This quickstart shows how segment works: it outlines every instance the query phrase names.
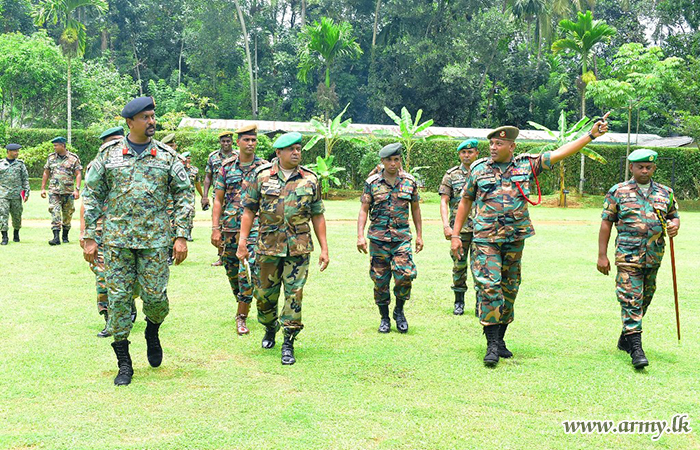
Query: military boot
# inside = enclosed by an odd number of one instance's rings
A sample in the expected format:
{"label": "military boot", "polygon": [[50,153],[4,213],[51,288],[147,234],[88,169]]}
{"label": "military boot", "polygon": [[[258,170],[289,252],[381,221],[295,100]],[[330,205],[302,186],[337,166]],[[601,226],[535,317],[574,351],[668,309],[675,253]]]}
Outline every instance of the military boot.
{"label": "military boot", "polygon": [[512,352],[508,350],[504,341],[504,336],[507,330],[508,324],[502,324],[498,325],[498,329],[499,327],[498,334],[498,353],[499,357],[504,358],[509,358],[513,356]]}
{"label": "military boot", "polygon": [[97,332],[97,337],[101,338],[105,338],[110,336],[113,334],[109,331],[108,326],[108,311],[104,310],[105,311],[100,311],[100,314],[104,316],[105,324],[104,329],[98,333]]}
{"label": "military boot", "polygon": [[2,236],[2,240],[0,241],[0,245],[7,245],[8,243],[8,233],[7,231],[3,231],[1,232]]}
{"label": "military boot", "polygon": [[60,230],[56,229],[52,230],[54,236],[52,240],[48,241],[49,245],[55,246],[56,245],[60,245],[61,243],[59,233],[60,235]]}
{"label": "military boot", "polygon": [[161,324],[157,324],[150,321],[150,319],[146,318],[147,325],[145,331],[145,337],[147,345],[147,358],[151,367],[156,367],[160,366],[163,358],[163,352],[159,338],[159,328]]}
{"label": "military boot", "polygon": [[645,367],[649,364],[642,347],[641,333],[636,333],[627,335],[627,340],[629,344],[630,348],[630,354],[632,361],[633,366],[637,369],[641,369]]}
{"label": "military boot", "polygon": [[20,240],[19,229],[14,229],[13,232],[13,242],[20,242]]}
{"label": "military boot", "polygon": [[281,350],[281,361],[283,365],[293,365],[296,361],[294,354],[294,349],[293,345],[295,336],[285,334],[284,339]]}
{"label": "military boot", "polygon": [[393,317],[396,323],[397,330],[401,333],[407,333],[408,329],[408,323],[403,311],[405,300],[401,299],[396,299],[396,304],[393,313]]}
{"label": "military boot", "polygon": [[130,342],[126,340],[114,342],[111,344],[117,357],[119,370],[117,375],[114,380],[114,384],[118,386],[130,384],[133,374],[133,370],[132,363],[129,352],[129,346]]}
{"label": "military boot", "polygon": [[277,330],[276,326],[267,326],[264,336],[262,340],[262,348],[269,349],[273,348],[275,345],[275,338]]}
{"label": "military boot", "polygon": [[69,239],[68,236],[70,228],[63,227],[62,234],[62,242],[65,243],[69,243]]}
{"label": "military boot", "polygon": [[244,335],[249,333],[249,330],[246,324],[246,320],[250,309],[250,303],[238,302],[238,307],[236,319],[237,335]]}
{"label": "military boot", "polygon": [[483,331],[486,337],[487,343],[487,348],[486,353],[484,359],[484,363],[486,366],[493,367],[499,362],[498,345],[499,325],[493,325],[489,326],[484,326]]}
{"label": "military boot", "polygon": [[135,323],[137,316],[137,310],[134,304],[132,304],[132,310],[131,308],[130,318],[132,323]]}
{"label": "military boot", "polygon": [[391,324],[389,316],[389,305],[378,305],[379,310],[381,318],[380,323],[378,330],[379,333],[389,333],[391,328]]}
{"label": "military boot", "polygon": [[464,311],[464,292],[458,292],[454,291],[455,297],[454,309],[453,314],[455,315],[463,315]]}
{"label": "military boot", "polygon": [[624,335],[624,330],[620,335],[619,340],[618,338],[617,348],[620,350],[630,353],[630,345],[627,339],[627,336]]}

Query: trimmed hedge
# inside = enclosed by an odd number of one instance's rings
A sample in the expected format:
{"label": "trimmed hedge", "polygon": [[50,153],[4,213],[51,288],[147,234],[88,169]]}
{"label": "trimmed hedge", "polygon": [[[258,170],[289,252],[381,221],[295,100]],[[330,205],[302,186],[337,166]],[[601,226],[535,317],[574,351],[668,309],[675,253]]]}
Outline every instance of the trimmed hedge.
{"label": "trimmed hedge", "polygon": [[[661,158],[655,178],[658,182],[674,187],[677,197],[683,199],[694,199],[700,197],[700,180],[695,179],[700,172],[700,151],[696,148],[655,148]],[[437,140],[416,143],[412,156],[413,166],[430,166],[420,172],[427,190],[436,191],[446,170],[459,163],[456,150],[457,140]],[[382,146],[395,140],[388,138],[370,138],[364,147],[342,140],[334,147],[335,162],[347,170],[341,174],[344,178],[346,188],[360,189],[373,158],[364,156],[368,153],[378,151]],[[626,153],[626,146],[594,145],[591,147],[607,160],[608,164],[601,164],[591,160],[586,161],[586,192],[590,194],[604,194],[611,187],[622,180],[625,166],[621,165]],[[218,137],[214,130],[176,131],[176,139],[182,151],[191,151],[193,164],[203,170],[209,153],[218,148]],[[65,135],[65,130],[45,129],[7,129],[7,141],[20,143],[31,153],[31,148],[46,142],[58,135]],[[94,157],[101,143],[98,137],[83,130],[73,130],[73,145],[84,166]],[[573,191],[577,188],[580,168],[580,157],[575,155],[565,160],[566,187]],[[545,195],[558,190],[558,167],[540,175],[540,184]],[[304,155],[304,164],[313,164],[317,157],[324,155],[324,145],[321,141]],[[266,158],[272,150],[270,138],[259,134],[258,154]],[[541,143],[519,142],[516,153],[528,152],[537,153]],[[43,162],[39,161],[28,168],[32,177],[41,176]],[[479,141],[480,156],[488,155],[487,141]],[[163,138],[169,132],[158,131],[155,139]],[[305,135],[304,144],[310,138]],[[672,167],[675,161],[675,175]]]}

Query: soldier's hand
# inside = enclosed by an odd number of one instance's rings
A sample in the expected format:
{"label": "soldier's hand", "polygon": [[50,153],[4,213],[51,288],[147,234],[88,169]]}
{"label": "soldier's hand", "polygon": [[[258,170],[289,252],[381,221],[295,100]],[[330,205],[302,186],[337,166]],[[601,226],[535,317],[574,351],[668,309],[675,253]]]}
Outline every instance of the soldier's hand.
{"label": "soldier's hand", "polygon": [[422,252],[424,245],[423,241],[421,237],[417,237],[415,247],[416,245],[416,253]]}
{"label": "soldier's hand", "polygon": [[241,240],[239,240],[239,245],[236,252],[236,256],[240,261],[247,260],[249,257],[249,252],[246,245],[245,246],[245,241]]}
{"label": "soldier's hand", "polygon": [[201,203],[202,209],[206,211],[209,207],[209,199],[206,197],[202,197]]}
{"label": "soldier's hand", "polygon": [[670,239],[676,236],[677,236],[679,229],[678,225],[674,222],[672,221],[668,221],[667,224],[667,233]]}
{"label": "soldier's hand", "polygon": [[457,258],[462,258],[463,254],[462,243],[461,239],[458,237],[451,237],[451,251],[453,255]]}
{"label": "soldier's hand", "polygon": [[96,257],[97,259],[98,246],[95,240],[91,239],[84,239],[82,247],[83,249],[83,254],[85,261],[91,264],[94,264]]}
{"label": "soldier's hand", "polygon": [[597,138],[601,136],[606,133],[607,133],[608,129],[608,124],[607,119],[610,113],[611,112],[607,112],[602,118],[603,119],[596,122],[591,130],[591,134]]}
{"label": "soldier's hand", "polygon": [[368,254],[367,243],[364,237],[359,237],[357,241],[357,251],[365,254]]}
{"label": "soldier's hand", "polygon": [[47,197],[47,193],[46,193],[45,189],[42,189],[40,194],[41,198],[45,198]]}
{"label": "soldier's hand", "polygon": [[79,191],[77,189],[75,190],[74,191],[73,196],[75,200],[79,199],[80,195]]}
{"label": "soldier's hand", "polygon": [[449,226],[445,226],[443,229],[444,235],[446,240],[451,240],[452,231],[453,231],[451,227]]}
{"label": "soldier's hand", "polygon": [[221,231],[220,229],[212,229],[211,239],[211,243],[214,247],[219,248],[222,246]]}
{"label": "soldier's hand", "polygon": [[329,256],[327,251],[321,251],[321,253],[319,257],[319,263],[320,271],[323,272],[327,267],[329,263]]}
{"label": "soldier's hand", "polygon": [[179,265],[181,263],[186,259],[188,252],[186,239],[182,237],[175,238],[175,241],[173,247],[173,257],[175,265]]}
{"label": "soldier's hand", "polygon": [[608,275],[610,271],[611,266],[609,260],[607,256],[599,256],[597,262],[597,270],[601,273],[605,275]]}

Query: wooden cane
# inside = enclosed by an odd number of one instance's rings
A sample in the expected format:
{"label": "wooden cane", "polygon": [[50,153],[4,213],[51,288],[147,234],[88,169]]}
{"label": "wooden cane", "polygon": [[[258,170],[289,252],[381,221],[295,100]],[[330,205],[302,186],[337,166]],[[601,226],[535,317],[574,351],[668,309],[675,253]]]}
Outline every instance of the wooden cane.
{"label": "wooden cane", "polygon": [[679,305],[677,283],[676,268],[675,259],[674,242],[673,238],[669,237],[671,258],[672,275],[675,307],[676,322],[677,328],[677,336],[679,343],[681,339],[680,322]]}

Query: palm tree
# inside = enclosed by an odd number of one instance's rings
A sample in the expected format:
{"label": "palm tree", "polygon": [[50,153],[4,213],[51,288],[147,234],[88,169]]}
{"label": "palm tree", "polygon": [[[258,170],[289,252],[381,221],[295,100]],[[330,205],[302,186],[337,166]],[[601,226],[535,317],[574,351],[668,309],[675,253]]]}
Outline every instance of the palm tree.
{"label": "palm tree", "polygon": [[67,80],[67,135],[68,143],[71,144],[72,110],[71,66],[72,59],[76,57],[82,57],[85,51],[86,41],[86,29],[84,24],[74,17],[77,10],[90,7],[95,9],[100,15],[107,11],[108,5],[105,0],[42,0],[35,8],[32,14],[36,25],[41,27],[47,22],[54,25],[58,24],[63,28],[59,40],[59,44],[68,61]]}
{"label": "palm tree", "polygon": [[[587,82],[595,80],[595,75],[587,69],[590,61],[593,47],[607,38],[616,34],[615,28],[608,25],[601,21],[593,20],[591,11],[586,11],[586,13],[577,12],[577,22],[569,20],[562,20],[559,24],[559,30],[566,36],[556,41],[552,44],[552,50],[555,54],[564,51],[571,51],[580,57],[582,70],[580,79],[581,93],[581,118],[586,117],[586,108],[585,95]],[[585,168],[585,157],[582,153],[581,158],[581,169],[579,189],[583,195]]]}

